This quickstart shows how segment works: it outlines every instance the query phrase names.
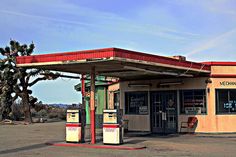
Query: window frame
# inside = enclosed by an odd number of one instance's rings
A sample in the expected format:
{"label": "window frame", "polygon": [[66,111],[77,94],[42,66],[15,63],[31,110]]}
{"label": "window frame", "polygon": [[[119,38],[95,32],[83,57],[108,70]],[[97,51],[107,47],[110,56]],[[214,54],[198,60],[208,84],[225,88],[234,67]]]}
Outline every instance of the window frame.
{"label": "window frame", "polygon": [[[179,113],[181,115],[207,115],[208,113],[208,106],[207,93],[208,95],[207,89],[203,88],[205,89],[180,89],[179,92],[179,106],[180,104]],[[203,91],[206,93],[203,95],[205,98],[204,105],[205,107],[205,111],[206,109],[205,113],[202,113],[198,114],[200,113],[195,114],[191,113],[189,114],[184,112],[184,113],[182,112],[183,104],[183,91],[198,91],[196,90]],[[204,101],[204,98],[203,99]]]}
{"label": "window frame", "polygon": [[[150,92],[146,91],[126,91],[128,92],[124,92],[124,97],[125,105],[124,107],[125,111],[125,115],[137,115],[141,116],[145,115],[149,115],[149,95],[148,93]],[[143,114],[137,113],[129,113],[129,109],[131,107],[129,107],[130,105],[127,100],[127,94],[128,94],[130,93],[141,93],[145,94],[146,101],[145,99],[146,105],[144,106],[147,106],[147,113]],[[136,108],[138,108],[137,106]]]}
{"label": "window frame", "polygon": [[[219,107],[219,102],[218,99],[219,101],[218,92],[220,90],[227,90],[228,93],[230,90],[235,90],[236,92],[236,88],[215,88],[215,114],[218,115],[236,115],[236,112],[221,112],[223,111],[220,112],[218,111]],[[229,96],[229,92],[228,95]],[[228,98],[229,101],[229,97]]]}
{"label": "window frame", "polygon": [[[120,109],[120,93],[121,94],[119,90],[115,90],[117,91],[113,91],[113,96],[114,98],[113,99],[114,109]],[[118,101],[118,105],[116,105],[116,101],[115,97],[116,93],[118,96],[117,97],[119,100]]]}

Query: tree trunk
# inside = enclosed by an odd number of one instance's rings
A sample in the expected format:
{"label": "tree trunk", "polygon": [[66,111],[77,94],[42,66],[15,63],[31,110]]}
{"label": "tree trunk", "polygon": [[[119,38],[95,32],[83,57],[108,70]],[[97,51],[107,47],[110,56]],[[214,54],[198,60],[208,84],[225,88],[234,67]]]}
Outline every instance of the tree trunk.
{"label": "tree trunk", "polygon": [[30,108],[29,98],[27,90],[25,91],[23,91],[22,96],[22,102],[24,111],[25,121],[25,122],[32,123],[32,118]]}
{"label": "tree trunk", "polygon": [[1,104],[0,105],[0,121],[4,120],[3,119],[3,114]]}

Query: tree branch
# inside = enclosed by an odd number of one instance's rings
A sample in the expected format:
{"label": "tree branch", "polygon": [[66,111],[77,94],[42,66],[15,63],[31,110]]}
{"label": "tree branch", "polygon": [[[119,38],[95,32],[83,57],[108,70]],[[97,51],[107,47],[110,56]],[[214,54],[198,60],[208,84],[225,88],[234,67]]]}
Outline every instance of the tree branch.
{"label": "tree branch", "polygon": [[27,75],[26,80],[25,81],[27,85],[29,82],[29,78],[30,80],[31,75]]}
{"label": "tree branch", "polygon": [[44,77],[40,78],[35,79],[33,82],[32,82],[27,85],[30,86],[30,87],[37,83],[37,82],[42,81],[47,79]]}
{"label": "tree branch", "polygon": [[33,76],[35,76],[39,74],[42,70],[40,69],[33,69],[35,70],[31,70],[28,74],[28,75]]}
{"label": "tree branch", "polygon": [[13,103],[18,97],[18,95],[16,93],[12,100]]}
{"label": "tree branch", "polygon": [[26,77],[26,84],[30,83],[29,82],[30,77],[33,76],[33,77],[39,74],[42,70],[40,69],[34,69],[36,70],[32,70],[29,72],[28,73]]}
{"label": "tree branch", "polygon": [[21,97],[22,97],[22,92],[18,86],[16,86],[18,85],[14,86],[13,91],[14,89],[15,94]]}
{"label": "tree branch", "polygon": [[56,79],[56,78],[61,77],[75,79],[80,79],[80,77],[78,76],[65,75],[57,73],[48,73],[50,74],[44,73],[39,74],[41,75],[48,76],[49,78],[49,76]]}

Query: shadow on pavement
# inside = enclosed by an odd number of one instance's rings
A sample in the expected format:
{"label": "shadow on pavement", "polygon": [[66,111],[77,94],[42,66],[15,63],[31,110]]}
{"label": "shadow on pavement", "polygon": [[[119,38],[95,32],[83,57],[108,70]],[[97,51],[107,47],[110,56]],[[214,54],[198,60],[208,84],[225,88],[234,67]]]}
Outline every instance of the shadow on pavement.
{"label": "shadow on pavement", "polygon": [[136,139],[132,140],[133,139],[124,141],[124,144],[136,144],[141,143],[147,140],[140,140]]}
{"label": "shadow on pavement", "polygon": [[182,136],[179,134],[157,134],[149,133],[135,132],[129,132],[125,134],[125,138],[134,137],[142,137],[153,138],[157,137],[155,138],[170,138]]}
{"label": "shadow on pavement", "polygon": [[[15,153],[23,151],[33,150],[34,149],[38,149],[50,146],[51,145],[48,145],[44,143],[39,143],[41,144],[36,144],[22,147],[10,149],[0,151],[0,155],[6,154]],[[60,141],[53,141],[56,142],[62,142]]]}

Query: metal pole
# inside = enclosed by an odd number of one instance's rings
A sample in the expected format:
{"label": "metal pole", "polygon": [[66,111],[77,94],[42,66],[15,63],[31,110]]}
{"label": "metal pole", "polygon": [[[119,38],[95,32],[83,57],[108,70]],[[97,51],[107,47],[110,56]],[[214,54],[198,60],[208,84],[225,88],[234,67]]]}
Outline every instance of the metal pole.
{"label": "metal pole", "polygon": [[81,120],[82,124],[81,141],[84,142],[85,142],[85,132],[86,128],[85,130],[86,124],[86,119],[85,104],[85,76],[83,73],[81,76],[81,87],[82,99],[82,103],[81,112],[82,110],[81,115],[82,113],[81,118],[82,116]]}
{"label": "metal pole", "polygon": [[104,87],[104,109],[107,109],[107,87]]}
{"label": "metal pole", "polygon": [[96,142],[96,138],[95,123],[95,67],[93,66],[91,70],[91,78],[90,85],[91,83],[90,98],[90,111],[91,127],[91,144],[95,144]]}

